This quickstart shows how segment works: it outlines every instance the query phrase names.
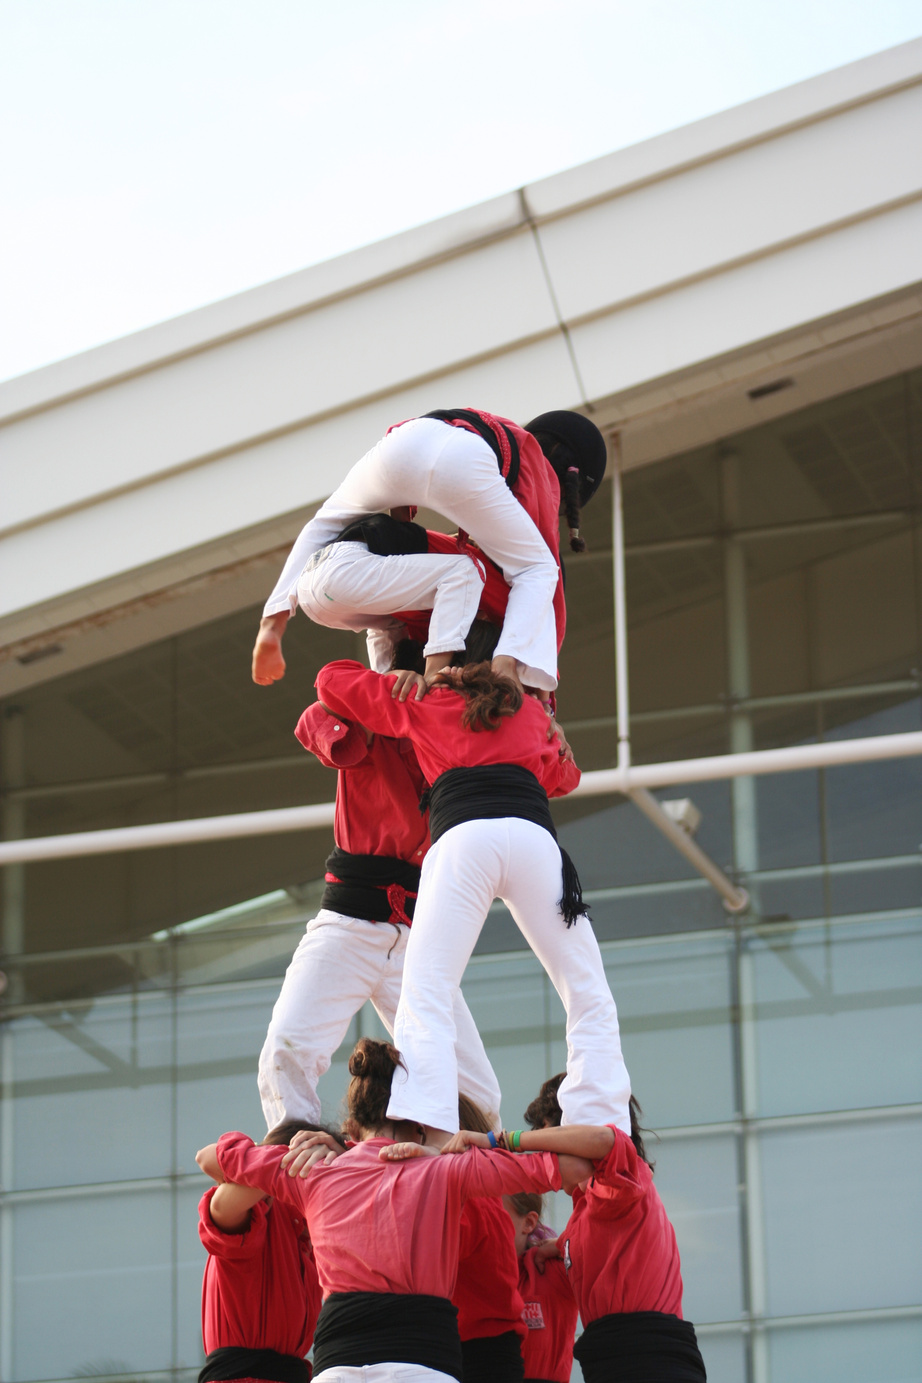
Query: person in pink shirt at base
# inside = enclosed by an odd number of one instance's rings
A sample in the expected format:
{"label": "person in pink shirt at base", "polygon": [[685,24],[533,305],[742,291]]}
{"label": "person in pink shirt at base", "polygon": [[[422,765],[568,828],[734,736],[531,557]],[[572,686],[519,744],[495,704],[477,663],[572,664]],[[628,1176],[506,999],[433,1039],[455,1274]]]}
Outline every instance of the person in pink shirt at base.
{"label": "person in pink shirt at base", "polygon": [[499,1196],[508,1191],[558,1188],[575,1184],[591,1170],[585,1160],[486,1155],[475,1149],[470,1156],[391,1161],[388,1156],[397,1141],[416,1147],[423,1135],[418,1123],[387,1118],[391,1082],[401,1057],[391,1045],[363,1038],[351,1056],[346,1132],[360,1141],[343,1155],[309,1165],[312,1153],[256,1146],[244,1135],[230,1132],[198,1154],[197,1162],[210,1176],[257,1189],[301,1210],[307,1222],[324,1299],[314,1341],[314,1383],[346,1383],[399,1378],[407,1383],[463,1378],[456,1312],[450,1301],[457,1272],[462,1208],[468,1197]]}

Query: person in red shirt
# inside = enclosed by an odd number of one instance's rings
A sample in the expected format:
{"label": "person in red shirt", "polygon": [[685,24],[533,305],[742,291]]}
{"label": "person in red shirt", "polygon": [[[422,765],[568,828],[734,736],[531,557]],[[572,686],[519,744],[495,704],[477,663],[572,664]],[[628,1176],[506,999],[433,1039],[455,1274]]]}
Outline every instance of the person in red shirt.
{"label": "person in red shirt", "polygon": [[533,1244],[532,1237],[539,1231],[543,1232],[541,1243],[556,1241],[555,1232],[540,1224],[544,1197],[535,1193],[523,1192],[503,1197],[503,1203],[512,1224],[519,1269],[519,1291],[523,1301],[523,1322],[527,1329],[523,1347],[525,1383],[569,1383],[572,1371],[574,1342],[578,1311],[562,1261],[539,1252],[540,1245]]}
{"label": "person in red shirt", "polygon": [[[457,1309],[465,1383],[513,1383],[524,1378],[523,1347],[526,1334],[514,1236],[504,1197],[493,1199],[480,1198],[467,1201],[462,1215],[460,1255],[457,1280],[452,1300]],[[484,1112],[462,1094],[459,1098],[459,1121],[462,1128],[489,1134],[492,1126]]]}
{"label": "person in red shirt", "polygon": [[[285,625],[299,604],[301,575],[307,579],[311,602],[339,606],[339,620],[362,613],[361,602],[350,600],[347,580],[327,591],[322,573],[308,567],[315,558],[324,564],[345,527],[369,515],[426,505],[456,523],[501,570],[510,588],[502,641],[496,649],[496,669],[546,693],[557,686],[556,654],[565,614],[559,552],[559,513],[563,502],[575,550],[585,547],[579,533],[579,509],[594,493],[605,474],[606,450],[603,436],[589,419],[565,409],[541,415],[523,428],[505,419],[471,409],[440,411],[396,425],[354,467],[298,537],[264,612],[253,653],[253,679],[264,686],[285,675],[281,644]],[[456,588],[452,620],[442,621],[437,604],[432,616],[441,638],[427,645],[427,677],[448,662],[450,650],[461,648],[463,610],[477,594],[470,570],[448,557],[440,559]],[[400,601],[389,582],[386,603],[396,610],[426,603],[410,596]],[[401,555],[400,570],[417,572],[420,559]],[[333,553],[336,567],[350,557]],[[466,577],[471,589],[460,591]]]}
{"label": "person in red shirt", "polygon": [[394,1378],[395,1365],[404,1363],[400,1379],[427,1381],[462,1378],[456,1313],[450,1299],[456,1281],[462,1209],[468,1198],[572,1185],[592,1171],[587,1161],[543,1155],[528,1159],[473,1151],[462,1157],[429,1156],[409,1161],[387,1159],[397,1140],[417,1151],[423,1133],[416,1122],[391,1120],[386,1111],[392,1079],[402,1059],[392,1046],[363,1037],[351,1054],[346,1133],[361,1140],[344,1154],[301,1169],[303,1153],[256,1145],[241,1133],[229,1133],[196,1155],[205,1173],[270,1195],[306,1218],[324,1300],[314,1337],[314,1383],[341,1383],[359,1375],[368,1383]]}
{"label": "person in red shirt", "polygon": [[[639,1106],[631,1097],[631,1135],[612,1125],[592,1131],[608,1141],[604,1156],[592,1155],[593,1175],[573,1190],[573,1213],[557,1241],[538,1246],[535,1255],[559,1254],[585,1330],[573,1349],[587,1383],[704,1383],[707,1377],[692,1324],[682,1318],[682,1280],[675,1234],[655,1187],[638,1120]],[[561,1111],[555,1095],[564,1078],[562,1072],[546,1084],[527,1112],[541,1126],[505,1138],[523,1151],[545,1150],[589,1156],[589,1131],[560,1126]],[[490,1143],[483,1135],[460,1132],[445,1150]]]}
{"label": "person in red shirt", "polygon": [[[345,1036],[352,1018],[369,999],[391,1035],[399,999],[405,953],[419,885],[420,869],[429,847],[428,817],[418,809],[425,782],[409,739],[370,733],[359,723],[314,704],[302,715],[295,732],[302,745],[326,766],[338,769],[334,826],[335,849],[326,862],[326,887],[317,916],[309,922],[286,973],[259,1059],[258,1085],[267,1127],[295,1118],[319,1121],[321,1110],[316,1086]],[[460,1087],[498,1120],[500,1090],[475,1023],[459,990],[453,1005]],[[397,667],[411,666],[415,660],[413,648],[398,649]]]}
{"label": "person in red shirt", "polygon": [[[311,1348],[321,1301],[320,1286],[302,1214],[285,1203],[271,1201],[259,1190],[221,1183],[205,1192],[199,1204],[199,1235],[208,1254],[202,1288],[202,1331],[206,1360],[198,1382],[217,1379],[249,1379],[276,1380],[280,1383],[308,1383],[312,1372],[304,1357]],[[318,1124],[292,1121],[269,1133],[263,1143],[286,1148],[298,1129],[335,1136]]]}
{"label": "person in red shirt", "polygon": [[558,848],[547,799],[570,792],[581,776],[570,755],[547,737],[547,718],[540,703],[491,671],[475,643],[490,632],[475,624],[469,640],[468,664],[445,673],[423,699],[399,700],[389,679],[348,661],[328,664],[315,681],[320,701],[334,713],[350,716],[374,732],[411,739],[430,789],[430,830],[433,843],[424,863],[395,1024],[395,1038],[408,1068],[395,1081],[388,1113],[395,1119],[412,1119],[443,1136],[457,1130],[457,1086],[454,1080],[454,995],[494,897],[502,898],[557,989],[567,1011],[568,1075],[561,1094],[567,1122],[599,1122],[610,1113],[628,1129],[629,1080],[621,1052],[617,1013],[572,864]]}

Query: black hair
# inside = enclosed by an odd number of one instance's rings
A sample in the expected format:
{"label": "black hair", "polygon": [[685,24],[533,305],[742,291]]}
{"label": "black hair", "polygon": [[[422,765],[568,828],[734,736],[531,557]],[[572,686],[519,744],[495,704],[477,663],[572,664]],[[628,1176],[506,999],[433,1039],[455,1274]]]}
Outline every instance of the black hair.
{"label": "black hair", "polygon": [[534,434],[542,450],[559,478],[562,499],[568,527],[570,547],[573,552],[580,553],[587,551],[586,540],[580,535],[581,513],[581,474],[575,454],[566,444],[550,434],[538,431]]}
{"label": "black hair", "polygon": [[418,640],[408,637],[399,640],[395,647],[391,663],[391,671],[409,670],[423,675],[425,671],[425,660],[423,652],[423,645]]}
{"label": "black hair", "polygon": [[[542,1084],[538,1094],[525,1111],[524,1118],[531,1128],[536,1129],[561,1126],[562,1114],[558,1098],[559,1088],[566,1075],[565,1070],[550,1078]],[[643,1111],[635,1097],[631,1095],[629,1103],[631,1130],[631,1140],[638,1155],[653,1171],[655,1164],[647,1155],[642,1134],[651,1132],[641,1127],[640,1120]]]}
{"label": "black hair", "polygon": [[262,1141],[262,1145],[268,1146],[277,1145],[288,1145],[297,1132],[302,1131],[318,1133],[322,1132],[331,1135],[344,1149],[346,1145],[342,1132],[334,1127],[295,1119],[291,1119],[278,1124],[266,1134]]}

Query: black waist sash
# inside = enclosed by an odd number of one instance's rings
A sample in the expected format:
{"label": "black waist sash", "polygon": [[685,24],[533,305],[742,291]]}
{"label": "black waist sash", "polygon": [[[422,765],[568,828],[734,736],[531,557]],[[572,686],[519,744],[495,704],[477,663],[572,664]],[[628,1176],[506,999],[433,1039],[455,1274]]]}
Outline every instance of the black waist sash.
{"label": "black waist sash", "polygon": [[[451,828],[469,820],[515,817],[533,822],[547,831],[556,841],[557,837],[546,793],[533,773],[521,766],[510,763],[449,769],[439,776],[421,802],[421,810],[428,803],[432,844]],[[561,848],[562,868],[562,893],[558,904],[568,928],[586,911],[577,871],[567,852]]]}
{"label": "black waist sash", "polygon": [[451,425],[462,424],[479,435],[487,444],[495,454],[500,472],[509,488],[514,486],[518,478],[520,466],[520,454],[517,440],[513,432],[504,424],[495,419],[497,428],[501,428],[503,436],[508,448],[508,455],[504,456],[500,437],[487,420],[476,411],[468,409],[451,409],[449,410],[435,410],[423,416],[445,422]]}
{"label": "black waist sash", "polygon": [[474,1338],[461,1342],[464,1383],[524,1383],[524,1365],[519,1334],[514,1331],[508,1331],[496,1336]]}
{"label": "black waist sash", "polygon": [[215,1349],[209,1353],[198,1376],[198,1383],[206,1383],[210,1380],[228,1380],[246,1378],[269,1380],[273,1383],[311,1383],[311,1365],[305,1359],[267,1349],[254,1349],[233,1346]]}
{"label": "black waist sash", "polygon": [[323,1303],[314,1336],[314,1370],[316,1374],[333,1367],[357,1367],[381,1363],[411,1363],[447,1374],[461,1382],[463,1378],[460,1342],[457,1327],[457,1310],[448,1299],[434,1296],[355,1292],[330,1294]]}
{"label": "black waist sash", "polygon": [[585,1383],[706,1383],[706,1371],[698,1346],[693,1325],[673,1315],[659,1312],[636,1312],[607,1315],[591,1323],[574,1345],[574,1356],[580,1361]]}
{"label": "black waist sash", "polygon": [[321,907],[363,920],[402,923],[409,924],[412,920],[420,876],[420,868],[394,857],[352,854],[336,847],[327,859],[325,867],[327,884],[321,900]]}
{"label": "black waist sash", "polygon": [[398,520],[385,513],[373,513],[351,521],[332,541],[336,543],[349,541],[364,543],[372,553],[380,556],[428,553],[428,537],[425,529],[415,522]]}

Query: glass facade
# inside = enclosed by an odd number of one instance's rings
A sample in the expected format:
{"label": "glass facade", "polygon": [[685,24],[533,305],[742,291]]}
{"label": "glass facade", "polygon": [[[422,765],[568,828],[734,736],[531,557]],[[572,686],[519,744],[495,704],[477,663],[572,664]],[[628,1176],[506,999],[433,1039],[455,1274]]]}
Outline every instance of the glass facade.
{"label": "glass facade", "polygon": [[[582,873],[622,1021],[625,1055],[653,1140],[656,1176],[682,1250],[685,1297],[713,1383],[878,1383],[917,1378],[922,1336],[922,764],[906,759],[683,787],[658,796],[692,798],[703,814],[699,844],[751,892],[752,911],[735,919],[633,805],[620,799],[580,799],[554,807],[561,835]],[[4,1017],[0,1032],[0,1377],[11,1383],[84,1377],[192,1380],[201,1362],[196,1149],[229,1126],[261,1131],[254,1065],[284,967],[315,904],[330,833],[320,832],[10,868],[4,871]],[[624,477],[634,758],[649,761],[922,729],[922,377],[917,372],[843,396]],[[5,835],[40,834],[330,799],[333,779],[295,748],[290,733],[318,665],[349,648],[349,636],[293,627],[287,680],[267,692],[246,682],[253,610],[34,689],[2,708]],[[503,1087],[506,1124],[516,1124],[541,1080],[565,1063],[560,1001],[499,906],[486,926],[463,986]],[[591,553],[570,563],[561,713],[580,763],[590,770],[616,761],[608,486],[585,515]],[[381,1031],[371,1010],[361,1013],[322,1086],[327,1115],[337,1116],[348,1048],[358,1033]]]}

